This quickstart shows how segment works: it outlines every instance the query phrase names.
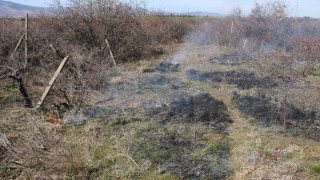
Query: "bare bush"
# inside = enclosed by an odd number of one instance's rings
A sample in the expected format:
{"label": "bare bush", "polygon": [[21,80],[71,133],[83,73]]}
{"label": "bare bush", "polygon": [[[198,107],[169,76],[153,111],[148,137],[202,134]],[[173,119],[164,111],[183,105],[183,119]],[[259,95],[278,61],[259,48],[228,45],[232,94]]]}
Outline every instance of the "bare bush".
{"label": "bare bush", "polygon": [[[26,80],[25,85],[36,102],[41,95],[41,91],[49,81],[53,73],[59,65],[63,57],[69,55],[70,59],[67,63],[52,91],[49,96],[49,100],[53,103],[69,102],[75,107],[82,106],[85,102],[85,95],[90,90],[100,90],[108,85],[108,79],[107,73],[112,65],[109,50],[104,39],[108,39],[112,51],[118,64],[134,61],[161,53],[160,45],[181,41],[185,32],[185,26],[183,21],[168,18],[161,15],[151,14],[144,8],[142,3],[126,3],[122,1],[114,0],[88,1],[90,0],[70,0],[67,6],[62,6],[59,1],[55,1],[56,7],[52,13],[48,14],[42,14],[36,17],[30,19],[28,57],[29,69],[22,73]],[[21,49],[13,54],[14,60],[10,58],[17,42],[23,32],[23,26],[22,21],[15,19],[1,19],[0,30],[0,59],[3,65],[13,67],[20,66],[18,61],[23,60],[23,50]]]}
{"label": "bare bush", "polygon": [[317,65],[320,63],[320,58],[319,60],[320,52],[320,39],[311,39],[301,38],[297,38],[292,41],[293,45],[293,49],[294,55],[297,59],[299,61],[305,62],[305,67],[303,71],[303,74],[308,73],[307,71],[309,71],[310,67]]}
{"label": "bare bush", "polygon": [[181,39],[182,35],[183,27],[180,22],[174,21],[158,16],[150,16],[145,9],[141,8],[141,4],[130,4],[115,0],[89,1],[71,0],[67,7],[61,6],[58,0],[56,4],[59,10],[54,13],[53,18],[48,25],[54,26],[56,30],[55,34],[63,34],[65,39],[69,43],[80,45],[89,49],[93,47],[105,47],[105,39],[108,39],[109,43],[117,61],[122,62],[132,61],[148,55],[148,53],[160,43],[166,43],[172,39]]}
{"label": "bare bush", "polygon": [[288,16],[288,7],[285,1],[279,0],[274,1],[265,1],[262,3],[256,3],[255,7],[254,7],[248,17],[243,17],[241,9],[237,8],[234,9],[230,17],[225,20],[218,22],[215,29],[216,33],[214,34],[219,45],[227,46],[234,50],[243,51],[244,42],[247,42],[245,51],[253,56],[260,55],[266,56],[267,53],[272,51],[281,52],[287,52],[300,61],[306,61],[309,66],[318,62],[317,53],[317,42],[320,26],[318,20],[306,17],[304,18],[292,18]]}

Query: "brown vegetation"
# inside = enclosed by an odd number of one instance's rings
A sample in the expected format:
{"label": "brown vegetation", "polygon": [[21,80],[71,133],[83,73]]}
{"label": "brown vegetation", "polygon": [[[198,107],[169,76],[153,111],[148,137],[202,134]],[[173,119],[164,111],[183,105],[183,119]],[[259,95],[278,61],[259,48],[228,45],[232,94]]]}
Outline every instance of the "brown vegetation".
{"label": "brown vegetation", "polygon": [[[234,175],[236,179],[250,179],[287,177],[292,179],[297,175],[303,178],[319,178],[320,167],[319,162],[320,153],[318,141],[319,128],[320,96],[319,38],[320,26],[318,20],[309,18],[291,18],[287,16],[287,6],[281,1],[269,4],[257,4],[248,17],[241,17],[241,9],[235,9],[231,17],[214,21],[187,21],[158,14],[153,14],[138,5],[115,0],[71,0],[68,8],[56,3],[56,11],[30,18],[28,57],[26,62],[22,48],[14,50],[19,39],[24,32],[23,23],[20,19],[8,18],[0,19],[0,77],[13,77],[1,80],[0,91],[0,178],[9,179],[114,179],[224,179]],[[20,108],[26,103],[21,90],[22,85],[33,103],[37,102],[62,59],[66,56],[70,57],[52,90],[41,112]],[[165,53],[169,55],[152,62],[144,59],[154,59]],[[117,63],[112,62],[111,51]]]}
{"label": "brown vegetation", "polygon": [[[59,65],[63,57],[70,55],[71,59],[67,64],[51,94],[58,103],[68,103],[75,107],[80,107],[85,103],[84,98],[88,90],[98,90],[105,87],[108,83],[108,78],[105,73],[112,66],[110,54],[105,40],[107,39],[117,64],[135,61],[144,58],[155,56],[162,52],[161,46],[173,42],[181,41],[184,33],[184,23],[179,20],[169,19],[162,16],[149,14],[139,5],[123,3],[119,1],[107,0],[109,1],[79,1],[75,0],[70,2],[69,7],[63,7],[57,1],[57,10],[49,14],[43,14],[29,20],[29,43],[28,68],[21,75],[26,81],[27,87],[31,84],[47,84],[51,75]],[[1,25],[0,56],[2,65],[10,67],[20,67],[23,61],[23,52],[21,49],[13,53],[13,50],[21,34],[23,34],[23,22],[18,19],[1,19]],[[30,93],[33,98],[39,98],[41,92],[30,88]],[[1,73],[6,73],[6,69],[2,69]]]}

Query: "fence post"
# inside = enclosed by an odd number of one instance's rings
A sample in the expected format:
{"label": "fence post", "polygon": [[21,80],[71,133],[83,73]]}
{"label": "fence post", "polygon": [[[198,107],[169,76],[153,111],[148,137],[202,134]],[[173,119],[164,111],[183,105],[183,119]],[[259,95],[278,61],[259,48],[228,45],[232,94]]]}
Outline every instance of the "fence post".
{"label": "fence post", "polygon": [[109,50],[111,56],[114,66],[116,66],[116,62],[114,56],[110,47],[110,45],[107,39],[105,39],[105,41]]}
{"label": "fence post", "polygon": [[36,109],[39,109],[42,105],[50,91],[58,76],[64,66],[66,62],[69,58],[69,56],[68,56],[64,58],[50,81],[48,86],[44,92],[40,100],[37,105]]}
{"label": "fence post", "polygon": [[25,19],[25,67],[27,66],[28,60],[28,14],[27,12]]}
{"label": "fence post", "polygon": [[229,46],[231,46],[233,35],[234,21],[232,21],[230,33],[230,37]]}

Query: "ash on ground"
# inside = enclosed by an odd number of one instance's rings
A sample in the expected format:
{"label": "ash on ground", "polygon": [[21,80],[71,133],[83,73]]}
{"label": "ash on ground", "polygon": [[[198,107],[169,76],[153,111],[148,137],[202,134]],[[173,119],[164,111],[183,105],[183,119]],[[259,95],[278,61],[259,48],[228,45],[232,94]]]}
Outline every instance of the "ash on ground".
{"label": "ash on ground", "polygon": [[179,72],[179,70],[180,64],[172,62],[173,61],[163,61],[165,62],[161,62],[158,67],[147,69],[143,71],[146,73],[157,72],[166,73],[175,72]]}
{"label": "ash on ground", "polygon": [[[158,126],[141,131],[139,134],[139,141],[131,148],[135,151],[134,156],[138,159],[149,159],[153,164],[160,165],[160,171],[164,173],[168,172],[177,174],[184,179],[225,179],[230,172],[227,165],[229,158],[230,149],[229,148],[229,142],[227,138],[221,138],[214,140],[203,135],[189,136],[176,129],[177,130],[169,130],[162,127],[163,131],[159,131]],[[211,146],[212,143],[216,145]]]}
{"label": "ash on ground", "polygon": [[[222,101],[215,100],[213,97],[206,93],[201,93],[196,95],[176,100],[167,105],[158,108],[150,109],[148,113],[152,116],[158,118],[161,122],[186,123],[196,123],[200,122],[210,126],[214,128],[218,131],[222,132],[225,130],[229,123],[233,123],[231,119],[227,113],[227,108]],[[158,117],[155,115],[160,115]]]}
{"label": "ash on ground", "polygon": [[277,83],[271,78],[267,76],[265,77],[260,77],[256,75],[256,74],[252,72],[242,71],[229,71],[223,72],[219,71],[209,72],[203,72],[192,69],[186,72],[186,75],[190,78],[188,79],[199,81],[206,81],[206,80],[214,83],[218,83],[225,82],[229,84],[235,84],[238,88],[242,89],[261,88],[268,88],[277,86]]}
{"label": "ash on ground", "polygon": [[320,139],[320,129],[317,128],[317,122],[314,120],[318,119],[316,112],[308,112],[303,110],[299,108],[294,105],[287,102],[279,102],[270,98],[263,94],[247,95],[243,96],[236,93],[234,93],[233,100],[240,110],[248,116],[253,117],[255,121],[251,122],[260,125],[266,126],[277,125],[284,125],[288,132],[294,135],[301,135],[306,136],[311,139],[319,141]]}
{"label": "ash on ground", "polygon": [[221,55],[209,60],[209,62],[210,62],[215,65],[224,65],[237,66],[241,65],[240,60],[240,55],[236,54],[223,54]]}
{"label": "ash on ground", "polygon": [[[115,84],[106,90],[109,92],[115,92],[110,97],[106,97],[106,100],[100,100],[88,109],[84,108],[76,115],[71,116],[66,116],[62,122],[65,124],[81,124],[93,119],[100,119],[106,121],[113,121],[115,116],[118,119],[126,119],[126,122],[130,123],[132,121],[143,121],[152,119],[160,123],[170,122],[173,123],[182,123],[186,122],[191,123],[200,123],[214,127],[217,131],[222,132],[226,129],[227,125],[233,121],[230,118],[227,114],[227,109],[223,102],[216,100],[208,94],[196,89],[189,88],[186,84],[173,77],[161,74],[153,74],[155,75],[145,76],[132,80]],[[135,105],[131,107],[131,104],[137,104]]]}
{"label": "ash on ground", "polygon": [[[224,179],[229,173],[228,163],[229,155],[229,142],[227,135],[226,128],[232,121],[228,114],[227,109],[223,102],[217,100],[200,90],[191,88],[186,84],[170,76],[170,74],[153,74],[123,82],[114,84],[106,91],[113,92],[105,100],[101,100],[96,104],[97,108],[86,109],[82,114],[86,116],[79,120],[87,120],[85,121],[95,120],[102,121],[116,128],[120,128],[134,122],[150,122],[149,125],[154,127],[147,128],[137,133],[135,141],[130,148],[134,158],[150,160],[155,166],[159,166],[163,173],[169,172],[180,176],[185,179]],[[167,130],[173,126],[186,129],[186,133],[193,127],[200,127],[192,134],[188,135],[174,128],[174,132]],[[71,123],[80,121],[74,119],[68,121]],[[210,137],[219,137],[217,140]]]}

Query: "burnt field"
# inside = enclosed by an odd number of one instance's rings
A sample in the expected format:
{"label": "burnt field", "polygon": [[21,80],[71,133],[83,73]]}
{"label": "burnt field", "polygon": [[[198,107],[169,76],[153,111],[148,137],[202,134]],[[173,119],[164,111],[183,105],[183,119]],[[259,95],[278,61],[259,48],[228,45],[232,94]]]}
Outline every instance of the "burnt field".
{"label": "burnt field", "polygon": [[[148,172],[158,176],[174,178],[195,179],[223,179],[229,176],[230,170],[228,163],[230,156],[230,149],[227,128],[233,122],[228,114],[228,110],[225,104],[204,91],[193,87],[171,75],[176,71],[157,71],[152,73],[144,74],[138,78],[122,79],[107,88],[108,95],[97,101],[93,101],[85,107],[74,113],[66,113],[62,118],[57,112],[53,112],[49,117],[50,124],[59,124],[62,128],[58,134],[62,135],[73,127],[80,130],[95,124],[93,129],[85,132],[81,137],[87,139],[87,133],[94,133],[94,140],[90,142],[78,142],[93,150],[93,156],[85,156],[86,160],[94,163],[86,167],[87,177],[96,177],[105,176],[107,172],[110,177],[118,177],[115,167],[125,168],[123,158],[129,163],[127,173],[134,173],[129,176],[133,178],[144,176],[147,180],[149,175],[140,170],[141,166],[148,168]],[[111,150],[107,148],[103,150],[104,144],[119,149],[112,152],[113,157],[105,157]],[[35,146],[39,153],[46,153],[45,149]],[[11,150],[4,148],[2,152],[9,155]],[[12,148],[18,148],[19,144],[12,143]],[[108,141],[101,145],[96,145],[102,140]],[[163,68],[163,63],[154,68],[156,69]],[[11,163],[11,159],[4,159],[6,163]],[[25,141],[33,141],[26,136]],[[22,159],[27,163],[33,163],[26,159]],[[57,159],[56,163],[62,163],[61,159]],[[23,155],[17,152],[16,157]],[[117,139],[109,139],[109,135]],[[60,144],[68,143],[60,140]],[[7,173],[15,172],[8,169]],[[38,159],[39,163],[45,163]]]}
{"label": "burnt field", "polygon": [[277,84],[272,78],[268,77],[258,77],[255,73],[251,72],[241,71],[232,71],[222,72],[218,71],[212,72],[200,72],[196,70],[192,69],[188,71],[187,70],[186,74],[190,79],[200,81],[208,81],[214,83],[222,83],[224,82],[229,84],[233,84],[240,89],[262,88],[268,88],[277,86]]}
{"label": "burnt field", "polygon": [[[229,157],[229,141],[226,130],[228,126],[232,121],[227,112],[227,108],[224,103],[215,99],[209,94],[196,89],[191,88],[181,81],[166,74],[152,74],[140,78],[122,82],[113,85],[109,91],[113,91],[117,92],[114,96],[108,97],[106,101],[101,101],[97,103],[89,109],[84,109],[80,116],[78,115],[70,116],[61,121],[64,124],[72,124],[76,125],[89,123],[93,121],[104,122],[115,128],[125,127],[137,122],[147,124],[147,127],[136,132],[135,137],[130,144],[130,149],[134,159],[138,159],[150,161],[153,166],[157,166],[161,169],[160,173],[164,174],[171,173],[186,179],[222,179],[228,176],[230,171],[227,164]],[[126,105],[124,108],[122,104]]]}
{"label": "burnt field", "polygon": [[[256,125],[267,126],[284,126],[287,133],[297,136],[304,136],[319,141],[319,138],[317,134],[319,134],[318,121],[319,120],[318,105],[310,104],[307,106],[302,107],[299,101],[295,101],[300,98],[295,98],[291,91],[296,91],[294,92],[313,90],[318,88],[309,84],[302,83],[300,79],[292,78],[284,78],[281,76],[274,76],[270,74],[272,76],[259,75],[259,72],[251,72],[235,67],[236,70],[228,71],[223,71],[203,72],[193,69],[185,71],[185,74],[187,78],[193,81],[199,81],[211,85],[218,85],[218,87],[224,84],[228,84],[237,89],[233,89],[232,102],[249,118],[253,118],[252,123]],[[237,61],[239,66],[248,62]],[[318,99],[317,94],[310,94],[313,97]],[[229,57],[221,55],[220,57]],[[223,66],[228,64],[219,64]],[[233,64],[229,64],[229,66],[234,66]],[[300,94],[302,99],[304,95]],[[297,88],[297,84],[301,85]],[[213,65],[217,65],[215,62]]]}
{"label": "burnt field", "polygon": [[243,16],[240,9],[235,9],[229,17],[216,19],[168,16],[142,8],[143,4],[109,0],[103,1],[90,1],[72,0],[67,8],[59,3],[56,11],[23,18],[0,18],[0,114],[0,179],[141,179],[168,180],[188,179],[192,180],[231,179],[320,179],[320,39],[320,20],[312,18],[296,18],[288,16],[288,6],[282,1],[266,3],[257,3],[248,16]]}

